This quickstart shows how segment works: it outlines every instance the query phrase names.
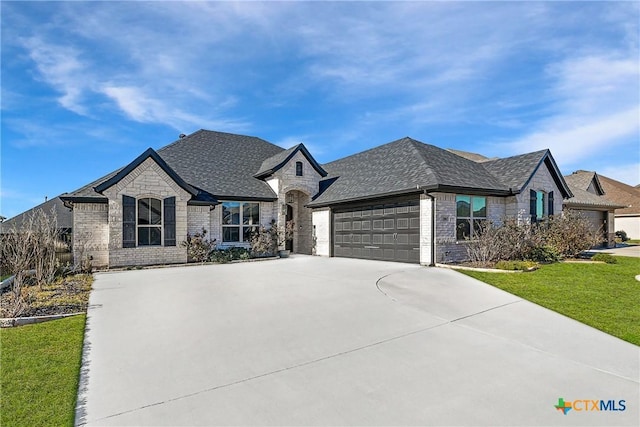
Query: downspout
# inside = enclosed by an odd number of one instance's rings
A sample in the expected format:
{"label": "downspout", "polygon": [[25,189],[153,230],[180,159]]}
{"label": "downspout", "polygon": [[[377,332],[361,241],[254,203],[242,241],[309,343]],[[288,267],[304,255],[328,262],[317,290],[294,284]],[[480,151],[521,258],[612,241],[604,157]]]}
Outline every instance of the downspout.
{"label": "downspout", "polygon": [[436,238],[435,233],[436,229],[435,225],[436,215],[436,201],[435,197],[429,194],[427,190],[423,190],[425,195],[430,198],[431,202],[432,213],[431,218],[431,237],[432,235],[431,244],[431,257],[429,266],[435,267],[436,263],[435,261],[436,259],[436,243],[435,245]]}

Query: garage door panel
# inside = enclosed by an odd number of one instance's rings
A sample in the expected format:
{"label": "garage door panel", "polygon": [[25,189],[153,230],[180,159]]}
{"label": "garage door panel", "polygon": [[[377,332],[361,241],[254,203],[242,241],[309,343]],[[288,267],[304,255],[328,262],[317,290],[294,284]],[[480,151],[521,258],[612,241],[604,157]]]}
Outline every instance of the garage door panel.
{"label": "garage door panel", "polygon": [[420,222],[419,213],[419,199],[401,200],[396,199],[389,202],[361,206],[346,207],[335,211],[333,216],[334,228],[334,256],[419,263]]}

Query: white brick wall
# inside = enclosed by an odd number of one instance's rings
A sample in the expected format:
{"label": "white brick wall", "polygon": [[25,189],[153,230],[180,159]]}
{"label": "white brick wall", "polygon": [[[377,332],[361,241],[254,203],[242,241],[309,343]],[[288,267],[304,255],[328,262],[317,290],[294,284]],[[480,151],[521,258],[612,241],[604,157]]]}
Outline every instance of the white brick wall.
{"label": "white brick wall", "polygon": [[[186,240],[188,225],[188,213],[187,202],[190,198],[190,194],[176,184],[152,159],[148,158],[128,175],[115,185],[104,191],[104,195],[109,198],[109,266],[145,265],[186,262],[186,249],[181,246],[182,242]],[[132,248],[122,248],[122,199],[123,195],[137,198],[146,197],[153,197],[161,200],[172,196],[176,196],[176,246],[169,247],[159,246],[144,246]]]}
{"label": "white brick wall", "polygon": [[[286,213],[281,207],[287,201],[287,192],[294,198],[290,204],[294,210],[295,229],[293,238],[294,242],[294,252],[306,254],[312,254],[312,238],[313,228],[312,211],[305,206],[318,191],[321,177],[302,153],[298,152],[279,170],[270,178],[267,182],[278,194],[278,201],[274,210],[277,215],[277,221],[280,226],[285,225]],[[303,163],[303,176],[296,176],[296,170],[295,165],[298,161]]]}
{"label": "white brick wall", "polygon": [[93,258],[92,265],[96,267],[101,267],[109,265],[109,229],[108,222],[109,208],[107,204],[95,203],[78,203],[74,205],[73,216],[73,242],[74,262],[81,263],[84,257],[88,256]]}
{"label": "white brick wall", "polygon": [[312,211],[312,222],[315,227],[316,239],[316,249],[315,254],[321,256],[330,256],[331,234],[331,214],[329,208],[322,208]]}
{"label": "white brick wall", "polygon": [[192,235],[196,233],[200,233],[204,227],[207,232],[207,238],[211,238],[211,231],[210,206],[187,206],[187,229],[188,233]]}

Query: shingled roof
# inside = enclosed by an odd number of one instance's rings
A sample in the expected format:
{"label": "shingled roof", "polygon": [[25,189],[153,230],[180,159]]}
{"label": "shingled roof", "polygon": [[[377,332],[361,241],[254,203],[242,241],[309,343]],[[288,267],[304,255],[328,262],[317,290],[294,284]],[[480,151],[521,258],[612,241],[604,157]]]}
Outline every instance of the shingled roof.
{"label": "shingled roof", "polygon": [[568,199],[564,200],[563,204],[569,207],[576,208],[596,208],[617,209],[624,206],[609,200],[605,197],[606,193],[601,185],[597,173],[590,171],[577,171],[564,177],[574,196]]}
{"label": "shingled roof", "polygon": [[519,193],[527,184],[537,169],[544,163],[557,175],[555,179],[565,198],[572,194],[563,180],[548,150],[502,159],[491,160],[481,156],[480,161],[473,161],[467,156],[461,156],[450,150],[445,150],[407,137],[324,165],[329,174],[321,187],[322,191],[308,206],[317,207],[367,198],[374,198],[426,190],[435,191],[464,192],[468,194],[480,194],[504,196]]}
{"label": "shingled roof", "polygon": [[5,221],[0,224],[0,231],[5,232],[11,230],[14,226],[19,229],[30,215],[38,210],[42,210],[46,215],[50,215],[52,211],[55,212],[58,228],[73,228],[73,214],[69,209],[65,207],[62,200],[58,196],[36,206],[28,210]]}
{"label": "shingled roof", "polygon": [[[199,130],[172,143],[158,150],[157,155],[183,182],[197,190],[200,196],[194,198],[195,203],[203,196],[210,196],[222,200],[273,200],[278,198],[267,184],[253,175],[261,166],[264,160],[282,152],[284,149],[259,138],[255,137],[203,130]],[[71,193],[63,195],[65,199],[88,202],[89,201],[106,202],[106,198],[95,191],[95,187],[115,178],[120,172],[126,170],[126,166]]]}
{"label": "shingled roof", "polygon": [[605,197],[614,202],[625,207],[616,210],[615,215],[640,215],[640,188],[629,185],[624,183],[602,175],[599,175],[601,185],[605,191]]}

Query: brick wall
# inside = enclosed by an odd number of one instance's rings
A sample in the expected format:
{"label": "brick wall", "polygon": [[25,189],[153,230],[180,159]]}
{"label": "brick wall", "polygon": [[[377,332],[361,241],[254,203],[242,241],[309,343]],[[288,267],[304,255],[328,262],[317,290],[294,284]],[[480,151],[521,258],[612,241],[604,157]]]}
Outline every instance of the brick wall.
{"label": "brick wall", "polygon": [[[190,194],[176,184],[152,159],[148,158],[128,175],[115,185],[104,191],[104,195],[109,198],[109,266],[144,265],[178,263],[186,262],[186,249],[181,246],[181,242],[185,241],[188,228],[188,213],[187,202],[190,198]],[[150,197],[162,200],[172,196],[176,196],[176,246],[143,246],[132,248],[122,248],[122,199],[123,195],[137,198]]]}
{"label": "brick wall", "polygon": [[[280,226],[285,225],[286,211],[280,207],[287,202],[287,195],[294,200],[287,204],[293,206],[295,227],[293,239],[294,243],[293,251],[297,253],[312,254],[313,244],[313,218],[311,209],[304,207],[318,191],[321,177],[302,153],[298,152],[279,170],[266,182],[278,193],[278,201],[274,210],[277,215],[277,221]],[[296,162],[303,162],[303,176],[296,176]]]}
{"label": "brick wall", "polygon": [[109,227],[108,223],[109,211],[109,205],[100,203],[78,203],[74,205],[73,216],[73,245],[74,261],[78,263],[82,262],[83,258],[87,256],[92,257],[92,265],[96,267],[101,267],[109,265]]}

